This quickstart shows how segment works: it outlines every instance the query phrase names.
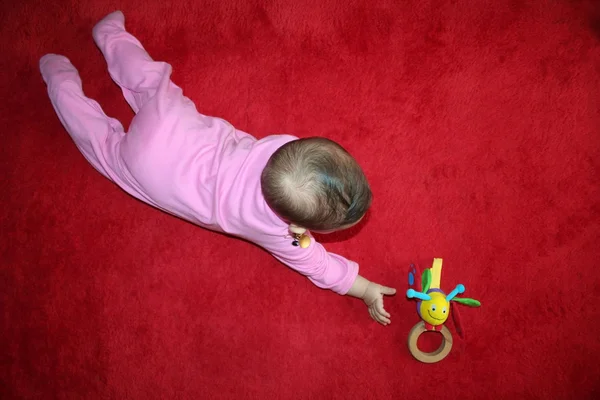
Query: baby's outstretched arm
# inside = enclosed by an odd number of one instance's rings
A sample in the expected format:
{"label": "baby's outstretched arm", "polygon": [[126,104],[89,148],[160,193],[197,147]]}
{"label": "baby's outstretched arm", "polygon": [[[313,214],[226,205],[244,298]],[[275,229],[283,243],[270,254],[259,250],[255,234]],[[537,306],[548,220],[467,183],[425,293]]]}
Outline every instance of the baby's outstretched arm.
{"label": "baby's outstretched arm", "polygon": [[359,267],[357,263],[336,254],[328,252],[320,243],[313,241],[307,249],[292,246],[288,241],[282,241],[275,236],[265,236],[273,242],[255,242],[268,250],[273,256],[286,265],[306,276],[317,286],[323,289],[328,289],[341,295],[349,295],[363,300],[368,307],[370,315],[375,321],[385,325],[390,324],[390,314],[384,309],[383,300],[383,295],[394,295],[396,290],[370,281],[358,274]]}
{"label": "baby's outstretched arm", "polygon": [[383,325],[388,325],[390,322],[390,314],[385,309],[383,303],[383,295],[393,295],[396,293],[396,289],[383,286],[379,284],[370,281],[359,275],[356,278],[347,295],[362,299],[368,307],[369,312],[372,318]]}

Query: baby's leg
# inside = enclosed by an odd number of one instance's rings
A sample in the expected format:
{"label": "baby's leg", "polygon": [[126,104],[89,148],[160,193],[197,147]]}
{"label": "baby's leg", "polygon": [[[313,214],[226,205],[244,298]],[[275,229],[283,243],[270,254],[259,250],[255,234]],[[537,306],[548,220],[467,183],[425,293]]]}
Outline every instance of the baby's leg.
{"label": "baby's leg", "polygon": [[[170,67],[164,62],[156,62],[148,54],[138,39],[126,31],[124,25],[124,16],[121,11],[116,11],[103,18],[93,29],[94,40],[106,59],[110,76],[121,88],[125,98],[136,114],[147,101],[155,95],[161,81],[166,73],[170,73]],[[176,85],[169,81],[169,86],[180,90]]]}
{"label": "baby's leg", "polygon": [[103,175],[116,183],[130,194],[142,200],[144,196],[142,192],[132,184],[127,171],[121,164],[120,151],[121,142],[125,135],[122,125],[118,120],[108,117],[97,102],[86,97],[83,92],[80,78],[76,69],[66,57],[49,53],[40,59],[40,70],[43,78],[47,85],[48,95],[61,123],[70,135],[78,148],[91,165]]}

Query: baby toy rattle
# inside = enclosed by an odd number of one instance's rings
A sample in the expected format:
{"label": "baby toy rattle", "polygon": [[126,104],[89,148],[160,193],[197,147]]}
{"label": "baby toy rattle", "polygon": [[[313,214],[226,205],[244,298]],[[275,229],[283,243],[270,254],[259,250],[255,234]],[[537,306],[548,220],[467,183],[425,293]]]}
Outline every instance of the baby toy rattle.
{"label": "baby toy rattle", "polygon": [[[411,264],[408,275],[409,287],[406,294],[409,299],[418,299],[417,306],[417,312],[422,320],[413,327],[408,336],[408,346],[411,353],[417,360],[426,363],[434,363],[443,360],[449,353],[452,347],[453,339],[451,332],[444,324],[449,316],[452,301],[472,307],[477,307],[481,305],[479,301],[468,298],[460,298],[456,296],[465,292],[465,285],[459,284],[447,296],[440,288],[442,259],[436,257],[431,268],[424,270],[421,279],[421,290],[417,292],[415,284],[416,269],[415,265]],[[439,331],[443,337],[442,343],[438,349],[430,353],[426,353],[419,350],[417,343],[419,336],[426,331]]]}

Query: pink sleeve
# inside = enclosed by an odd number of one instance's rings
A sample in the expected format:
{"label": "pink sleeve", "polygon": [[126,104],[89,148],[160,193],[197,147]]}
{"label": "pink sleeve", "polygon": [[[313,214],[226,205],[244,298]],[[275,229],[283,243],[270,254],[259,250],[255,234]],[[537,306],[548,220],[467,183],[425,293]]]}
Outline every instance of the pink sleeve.
{"label": "pink sleeve", "polygon": [[348,292],[357,277],[359,268],[356,262],[348,260],[343,257],[333,253],[327,252],[323,246],[312,238],[312,243],[308,248],[304,249],[292,246],[290,241],[287,249],[277,246],[278,249],[268,249],[274,257],[284,264],[304,275],[313,283],[317,286],[324,289],[329,289],[339,294],[344,295]]}

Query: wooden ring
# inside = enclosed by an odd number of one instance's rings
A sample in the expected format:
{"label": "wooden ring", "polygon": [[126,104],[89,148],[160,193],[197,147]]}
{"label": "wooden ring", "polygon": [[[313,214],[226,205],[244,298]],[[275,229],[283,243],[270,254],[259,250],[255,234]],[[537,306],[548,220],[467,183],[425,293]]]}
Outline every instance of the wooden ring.
{"label": "wooden ring", "polygon": [[438,349],[429,353],[422,352],[417,345],[417,341],[421,334],[428,331],[425,326],[425,322],[421,321],[414,326],[411,330],[408,337],[408,346],[410,351],[414,358],[424,363],[435,363],[442,360],[450,353],[453,343],[452,335],[449,329],[443,326],[440,332],[443,336],[443,340],[442,343]]}

